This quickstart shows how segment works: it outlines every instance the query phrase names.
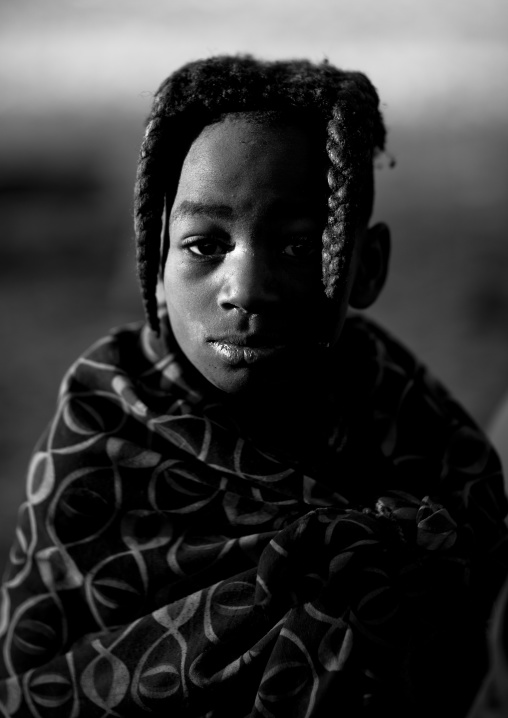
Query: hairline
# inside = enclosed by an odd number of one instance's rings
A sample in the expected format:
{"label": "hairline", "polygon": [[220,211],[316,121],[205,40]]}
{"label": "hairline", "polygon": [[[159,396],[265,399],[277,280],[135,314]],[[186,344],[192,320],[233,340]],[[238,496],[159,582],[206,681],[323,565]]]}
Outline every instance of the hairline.
{"label": "hairline", "polygon": [[[192,145],[206,129],[220,123],[242,119],[255,125],[264,125],[275,129],[292,128],[299,129],[306,133],[311,142],[312,149],[316,151],[318,164],[322,159],[324,178],[330,192],[326,176],[330,163],[327,151],[327,127],[329,119],[325,117],[322,110],[313,110],[308,108],[286,107],[279,109],[266,108],[224,111],[211,116],[192,133],[190,140],[187,144],[177,173],[179,178],[182,170],[183,165]],[[367,186],[363,188],[356,212],[356,227],[361,230],[365,229],[368,225],[373,213],[375,194],[374,167],[368,169]],[[311,130],[316,130],[322,134],[322,143],[319,143],[318,138]],[[175,186],[172,199],[174,202],[178,180]]]}

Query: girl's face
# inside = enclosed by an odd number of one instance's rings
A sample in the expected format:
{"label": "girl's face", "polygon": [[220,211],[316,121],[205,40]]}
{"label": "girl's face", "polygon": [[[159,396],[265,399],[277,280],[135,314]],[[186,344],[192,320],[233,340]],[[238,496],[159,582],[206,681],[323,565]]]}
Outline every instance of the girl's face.
{"label": "girl's face", "polygon": [[[329,327],[328,311],[321,279],[321,238],[327,215],[327,189],[323,170],[304,131],[295,127],[276,127],[234,116],[205,128],[192,145],[184,161],[169,221],[170,246],[164,273],[165,294],[172,330],[184,354],[206,379],[219,389],[232,394],[247,390],[273,388],[299,377],[304,382],[315,367],[319,341],[324,338],[324,327]],[[333,309],[336,323],[342,324],[347,304],[345,295],[341,307]]]}

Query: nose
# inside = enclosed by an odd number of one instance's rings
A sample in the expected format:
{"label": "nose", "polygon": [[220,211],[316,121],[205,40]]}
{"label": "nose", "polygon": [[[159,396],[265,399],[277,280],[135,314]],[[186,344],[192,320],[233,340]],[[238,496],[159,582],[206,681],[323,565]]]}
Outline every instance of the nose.
{"label": "nose", "polygon": [[259,314],[281,301],[281,279],[278,275],[274,257],[269,257],[267,252],[262,250],[244,249],[231,252],[225,265],[223,279],[218,297],[218,301],[221,308],[227,310],[236,309],[249,314]]}

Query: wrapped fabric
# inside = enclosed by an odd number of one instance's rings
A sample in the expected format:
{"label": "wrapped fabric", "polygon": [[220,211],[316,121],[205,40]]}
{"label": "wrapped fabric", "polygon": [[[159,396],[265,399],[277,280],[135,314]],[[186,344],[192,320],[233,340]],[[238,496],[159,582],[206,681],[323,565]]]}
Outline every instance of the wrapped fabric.
{"label": "wrapped fabric", "polygon": [[359,317],[349,317],[332,364],[337,368],[330,392],[334,420],[323,455],[302,464],[259,448],[243,433],[216,392],[207,390],[176,346],[166,318],[160,339],[144,325],[125,326],[97,343],[72,366],[62,383],[56,415],[33,454],[28,473],[27,490],[2,588],[0,711],[9,716],[59,717],[157,714],[216,718],[353,716],[464,715],[485,669],[484,636],[486,618],[507,569],[506,502],[498,458],[476,425],[408,352],[374,324]]}
{"label": "wrapped fabric", "polygon": [[504,718],[508,713],[508,579],[506,581],[496,600],[490,623],[488,636],[489,642],[489,669],[481,687],[477,694],[473,705],[468,713],[468,718]]}

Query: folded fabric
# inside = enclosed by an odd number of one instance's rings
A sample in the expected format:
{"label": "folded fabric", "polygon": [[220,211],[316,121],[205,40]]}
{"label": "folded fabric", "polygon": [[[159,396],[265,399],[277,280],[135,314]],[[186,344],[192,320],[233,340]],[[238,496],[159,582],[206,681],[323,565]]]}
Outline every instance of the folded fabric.
{"label": "folded fabric", "polygon": [[5,715],[45,717],[160,714],[219,718],[251,716],[406,715],[463,715],[485,670],[483,633],[488,612],[507,570],[506,501],[498,458],[475,424],[404,348],[369,321],[348,318],[336,357],[337,380],[330,397],[337,411],[326,454],[305,466],[262,450],[240,431],[224,404],[197,379],[176,346],[167,323],[159,340],[145,327],[132,324],[99,342],[73,365],[62,384],[56,415],[32,456],[16,537],[2,587],[0,708]]}

